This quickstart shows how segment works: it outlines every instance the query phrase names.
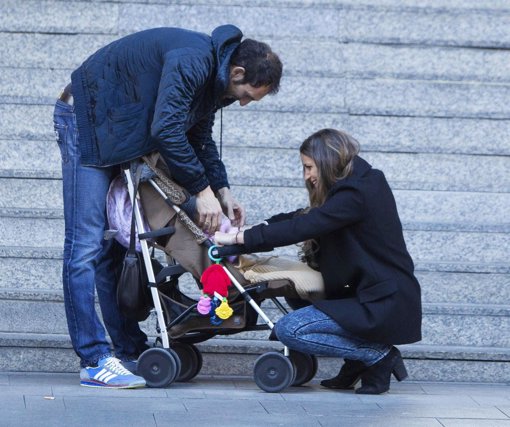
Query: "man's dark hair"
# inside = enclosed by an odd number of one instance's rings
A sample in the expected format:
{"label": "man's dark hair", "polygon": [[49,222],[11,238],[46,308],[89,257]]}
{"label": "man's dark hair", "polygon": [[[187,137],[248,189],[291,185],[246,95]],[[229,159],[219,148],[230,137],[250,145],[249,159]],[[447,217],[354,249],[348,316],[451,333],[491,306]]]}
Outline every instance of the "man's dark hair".
{"label": "man's dark hair", "polygon": [[269,94],[276,94],[279,89],[282,72],[282,64],[279,58],[266,43],[250,39],[244,39],[234,51],[230,61],[230,65],[243,67],[245,70],[245,75],[243,81],[239,84],[249,84],[254,87],[269,86],[270,88]]}

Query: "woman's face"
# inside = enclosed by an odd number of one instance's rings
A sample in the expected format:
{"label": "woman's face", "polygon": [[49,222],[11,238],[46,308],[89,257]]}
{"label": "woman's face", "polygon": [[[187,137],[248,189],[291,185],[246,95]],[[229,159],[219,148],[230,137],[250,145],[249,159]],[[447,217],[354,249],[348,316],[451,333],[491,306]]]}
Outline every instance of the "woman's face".
{"label": "woman's face", "polygon": [[315,162],[312,158],[302,154],[300,154],[303,167],[303,174],[304,180],[310,182],[314,188],[317,186],[318,180],[318,170]]}

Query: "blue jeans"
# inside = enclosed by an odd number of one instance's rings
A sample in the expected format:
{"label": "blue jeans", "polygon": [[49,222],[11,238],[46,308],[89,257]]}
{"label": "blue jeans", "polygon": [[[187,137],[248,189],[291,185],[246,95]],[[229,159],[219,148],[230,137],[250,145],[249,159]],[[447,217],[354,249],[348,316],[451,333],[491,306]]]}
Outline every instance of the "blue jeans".
{"label": "blue jeans", "polygon": [[311,305],[285,315],[276,325],[276,335],[281,342],[291,349],[305,353],[324,356],[329,356],[361,361],[367,366],[371,366],[383,358],[390,351],[391,346],[385,344],[369,342],[355,336],[344,329],[330,317]]}
{"label": "blue jeans", "polygon": [[102,314],[103,320],[114,347],[115,355],[122,360],[130,360],[137,359],[140,354],[148,348],[146,334],[142,332],[137,321],[127,318],[120,313],[117,303],[116,295],[117,289],[117,284],[122,267],[122,263],[126,252],[126,248],[112,238],[111,240],[103,240],[103,249],[96,270],[96,289]]}
{"label": "blue jeans", "polygon": [[[106,197],[110,182],[118,171],[116,167],[101,168],[82,166],[80,156],[76,118],[73,107],[59,100],[55,105],[54,116],[54,128],[62,160],[63,195],[64,205],[65,235],[63,261],[63,287],[65,308],[69,332],[73,347],[80,360],[81,366],[94,366],[98,360],[111,354],[110,346],[105,337],[105,330],[95,310],[95,291],[96,287],[104,321],[115,348],[116,357],[127,359],[139,354],[139,342],[147,338],[140,330],[136,322],[123,318],[118,309],[116,302],[116,284],[111,242],[104,241],[104,232],[107,228],[106,207]],[[129,338],[132,333],[135,339]]]}

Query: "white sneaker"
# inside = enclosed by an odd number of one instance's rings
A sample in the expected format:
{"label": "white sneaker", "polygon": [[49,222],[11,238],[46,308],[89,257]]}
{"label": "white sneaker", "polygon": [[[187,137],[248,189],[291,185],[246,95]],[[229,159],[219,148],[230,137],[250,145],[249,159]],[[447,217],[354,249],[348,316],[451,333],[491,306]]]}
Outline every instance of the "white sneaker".
{"label": "white sneaker", "polygon": [[136,388],[145,387],[146,383],[144,378],[134,375],[122,365],[120,360],[114,357],[107,357],[98,361],[97,367],[88,367],[81,369],[80,373],[81,385],[91,387],[125,388]]}

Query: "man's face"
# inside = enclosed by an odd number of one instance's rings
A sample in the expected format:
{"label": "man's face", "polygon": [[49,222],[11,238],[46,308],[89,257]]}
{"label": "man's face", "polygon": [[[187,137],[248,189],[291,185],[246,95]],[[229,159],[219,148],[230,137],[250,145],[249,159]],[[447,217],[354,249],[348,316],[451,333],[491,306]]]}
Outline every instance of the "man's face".
{"label": "man's face", "polygon": [[231,69],[229,85],[224,96],[225,99],[231,99],[239,101],[240,106],[244,106],[253,101],[259,101],[270,92],[270,86],[255,87],[247,83],[241,83],[244,78],[244,68],[240,67],[232,67]]}

